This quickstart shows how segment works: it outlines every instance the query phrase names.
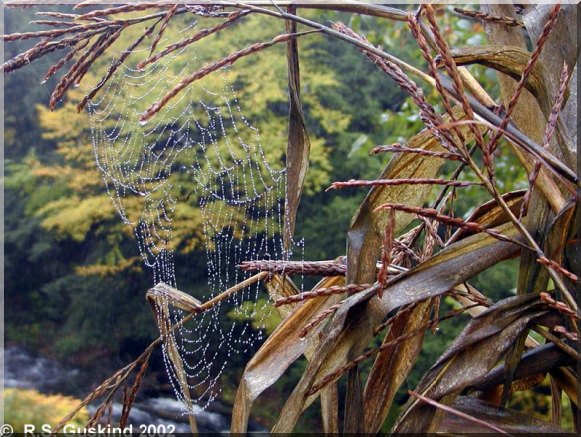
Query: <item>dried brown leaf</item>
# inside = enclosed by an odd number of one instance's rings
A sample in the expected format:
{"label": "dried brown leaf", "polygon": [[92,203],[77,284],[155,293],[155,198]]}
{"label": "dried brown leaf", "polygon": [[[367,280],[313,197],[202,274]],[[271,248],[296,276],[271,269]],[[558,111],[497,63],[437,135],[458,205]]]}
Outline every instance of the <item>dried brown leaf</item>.
{"label": "dried brown leaf", "polygon": [[[417,267],[390,280],[382,299],[370,299],[378,292],[375,287],[348,298],[330,321],[326,325],[307,368],[281,412],[272,432],[291,432],[303,409],[317,395],[307,396],[318,379],[334,371],[361,354],[373,336],[374,329],[389,312],[408,304],[441,295],[469,278],[508,257],[512,256],[519,251],[514,244],[498,241],[485,234],[477,234],[448,247]],[[516,236],[516,231],[510,223],[496,229],[511,237]],[[368,302],[373,311],[367,311]]]}
{"label": "dried brown leaf", "polygon": [[[311,355],[308,341],[300,337],[300,333],[306,324],[318,313],[336,302],[338,297],[333,295],[325,298],[308,300],[285,318],[253,357],[247,365],[238,388],[232,414],[232,420],[231,433],[238,433],[246,432],[251,409],[255,400],[264,390],[277,381],[287,368],[299,357],[305,353],[308,359]],[[325,278],[315,288],[344,284],[344,278],[340,277]]]}
{"label": "dried brown leaf", "polygon": [[[398,343],[380,352],[375,360],[365,387],[364,398],[364,408],[365,414],[364,432],[374,434],[379,432],[392,405],[395,395],[411,371],[420,352],[423,341],[423,333]],[[384,344],[395,340],[400,337],[415,331],[425,323],[430,313],[431,301],[427,300],[416,305],[412,311],[403,313],[394,320],[388,333],[383,340]]]}
{"label": "dried brown leaf", "polygon": [[[416,391],[434,400],[449,403],[465,388],[471,386],[475,380],[483,377],[493,368],[530,324],[534,320],[547,312],[537,295],[525,295],[508,298],[499,302],[480,315],[471,320],[467,326],[421,380]],[[410,400],[394,428],[394,432],[429,432],[437,429],[441,415],[435,415],[435,409]]]}
{"label": "dried brown leaf", "polygon": [[[287,41],[287,49],[286,53],[287,59],[289,102],[288,131],[286,162],[287,181],[285,202],[284,231],[283,235],[285,252],[290,254],[295,227],[296,217],[309,164],[310,142],[308,134],[300,96],[300,69],[297,37],[293,37]],[[286,34],[297,34],[297,22],[286,21]],[[289,6],[289,13],[296,14],[296,6]]]}

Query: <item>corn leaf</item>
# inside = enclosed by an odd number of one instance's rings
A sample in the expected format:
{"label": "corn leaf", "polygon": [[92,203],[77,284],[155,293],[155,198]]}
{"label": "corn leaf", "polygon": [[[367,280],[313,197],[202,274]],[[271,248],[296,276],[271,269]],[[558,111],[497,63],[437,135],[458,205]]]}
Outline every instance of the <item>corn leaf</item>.
{"label": "corn leaf", "polygon": [[[547,312],[537,295],[524,295],[504,299],[471,321],[447,350],[424,376],[420,382],[416,391],[429,398],[449,405],[463,389],[472,385],[473,381],[485,376],[499,361],[533,320]],[[416,400],[410,400],[394,428],[394,432],[433,432],[438,429],[441,414],[436,415],[434,407],[420,403]]]}
{"label": "corn leaf", "polygon": [[[287,183],[285,213],[285,226],[284,243],[286,252],[290,250],[296,221],[296,216],[309,163],[310,144],[300,98],[300,75],[298,45],[297,38],[291,38],[287,43],[288,86],[290,103],[288,125],[288,138],[286,159]],[[296,22],[286,21],[287,33],[296,33]],[[289,13],[296,13],[296,6],[289,6]]]}
{"label": "corn leaf", "polygon": [[[237,391],[232,416],[231,433],[246,433],[249,417],[253,402],[264,390],[277,381],[287,368],[298,358],[303,354],[311,354],[307,352],[308,340],[299,337],[301,332],[314,316],[335,303],[340,297],[334,295],[324,298],[307,300],[285,318],[249,362],[246,367]],[[344,284],[344,277],[334,277],[325,279],[318,284],[316,288],[326,287]]]}
{"label": "corn leaf", "polygon": [[[405,305],[438,296],[493,265],[518,253],[519,248],[514,244],[497,240],[485,234],[478,234],[467,238],[450,246],[415,268],[390,280],[381,299],[376,298],[377,285],[348,298],[343,306],[339,309],[320,334],[321,339],[301,379],[288,399],[272,432],[291,432],[304,406],[315,394],[308,396],[309,391],[316,381],[358,356],[371,340],[374,327],[391,311]],[[509,236],[516,237],[516,230],[510,223],[495,229]],[[373,296],[373,311],[366,311],[366,305]]]}
{"label": "corn leaf", "polygon": [[[549,422],[543,421],[516,411],[496,406],[473,397],[465,396],[459,396],[451,406],[455,409],[493,425],[509,433],[550,434],[564,433],[565,431],[559,427]],[[454,434],[477,433],[490,433],[490,429],[471,421],[452,414],[446,413],[438,432]]]}
{"label": "corn leaf", "polygon": [[[398,389],[406,379],[420,353],[424,333],[398,343],[378,354],[367,381],[364,396],[365,422],[365,432],[378,433],[386,418]],[[412,311],[404,313],[396,318],[391,327],[389,332],[384,338],[383,343],[390,342],[407,333],[415,331],[425,322],[429,316],[431,307],[431,299],[418,304]]]}

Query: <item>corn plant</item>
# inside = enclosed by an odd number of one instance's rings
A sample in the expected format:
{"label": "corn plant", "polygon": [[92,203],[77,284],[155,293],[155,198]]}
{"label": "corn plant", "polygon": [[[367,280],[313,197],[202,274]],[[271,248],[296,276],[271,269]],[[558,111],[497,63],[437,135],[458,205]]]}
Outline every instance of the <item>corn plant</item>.
{"label": "corn plant", "polygon": [[[236,22],[256,13],[284,22],[287,31],[269,41],[254,43],[192,71],[140,115],[144,124],[181,96],[192,84],[242,59],[281,43],[287,47],[289,108],[284,229],[285,248],[290,247],[309,159],[309,137],[301,101],[299,40],[312,32],[356,47],[386,78],[409,94],[425,127],[403,144],[378,145],[371,152],[394,154],[377,179],[336,181],[329,188],[338,190],[349,187],[370,190],[353,217],[346,236],[347,252],[335,260],[246,260],[239,268],[254,275],[203,303],[163,282],[146,292],[161,334],[139,357],[100,385],[60,423],[65,424],[79,409],[96,400],[105,399],[89,423],[101,420],[116,393],[123,391],[124,410],[120,426],[125,424],[153,350],[162,345],[172,363],[185,403],[192,403],[182,358],[171,333],[249,285],[263,282],[282,321],[247,364],[238,388],[232,416],[231,432],[246,432],[254,401],[304,354],[309,364],[277,417],[272,432],[291,433],[304,410],[319,397],[324,432],[379,432],[394,403],[394,397],[417,362],[426,331],[436,329],[443,320],[468,313],[470,321],[418,383],[393,426],[392,432],[561,432],[562,392],[577,412],[580,256],[579,247],[580,216],[577,204],[580,186],[576,150],[576,92],[574,88],[578,52],[574,31],[577,9],[569,5],[482,5],[480,9],[444,10],[428,4],[405,10],[353,1],[296,5],[285,2],[216,2],[200,4],[156,1],[82,10],[92,2],[80,3],[75,14],[50,12],[37,22],[50,30],[4,35],[4,42],[35,38],[40,41],[27,51],[5,62],[2,70],[8,74],[51,52],[65,53],[46,75],[53,76],[66,66],[48,104],[53,109],[72,86],[77,85],[125,30],[148,25],[136,41],[111,62],[108,72],[79,104],[79,111],[104,88],[124,60],[142,45],[151,48],[140,64],[142,68],[189,44],[202,44],[208,35],[227,31]],[[376,46],[342,22],[322,23],[301,16],[302,8],[333,10],[405,23],[426,63],[415,67]],[[467,281],[508,258],[520,259],[516,295],[496,302],[488,297],[490,290],[473,288]],[[437,20],[440,12],[483,22],[489,45],[451,48]],[[552,399],[551,423],[505,408],[514,393],[533,389],[549,375]],[[157,48],[170,22],[183,13],[219,19],[218,25],[184,37],[178,44]],[[504,193],[495,168],[501,154],[514,154],[528,174],[528,189]],[[489,199],[466,217],[454,216],[454,200],[469,185],[485,191]],[[495,101],[469,71],[472,63],[498,71],[500,98]],[[312,290],[300,292],[293,282],[293,275],[310,275],[322,278]],[[347,378],[343,415],[339,411],[338,380]],[[170,307],[178,308],[188,314],[176,324],[170,323]],[[436,91],[439,104],[430,103],[419,83]],[[458,302],[455,308],[445,313],[443,296]],[[371,363],[366,381],[361,377],[361,363]],[[446,163],[456,168],[449,176],[442,175]],[[192,430],[197,430],[193,412],[189,419]]]}

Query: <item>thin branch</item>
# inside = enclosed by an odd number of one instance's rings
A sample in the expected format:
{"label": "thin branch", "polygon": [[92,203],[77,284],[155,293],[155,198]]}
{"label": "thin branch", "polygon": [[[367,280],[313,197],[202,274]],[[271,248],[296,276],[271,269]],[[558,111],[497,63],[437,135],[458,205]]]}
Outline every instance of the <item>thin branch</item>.
{"label": "thin branch", "polygon": [[[552,9],[548,19],[543,28],[536,45],[518,83],[499,127],[502,129],[506,128],[508,124],[512,113],[524,88],[527,79],[540,56],[545,43],[546,42],[551,31],[555,26],[558,15],[561,5],[557,2]],[[492,154],[495,149],[500,137],[500,132],[497,132],[491,139],[487,145]]]}
{"label": "thin branch", "polygon": [[494,425],[465,413],[440,403],[434,400],[429,398],[408,389],[408,394],[409,394],[419,399],[423,402],[440,409],[446,412],[463,418],[467,420],[487,428],[493,431],[498,433],[510,435],[511,434]]}
{"label": "thin branch", "polygon": [[62,21],[52,20],[34,20],[29,22],[31,23],[29,24],[42,25],[43,25],[55,27],[69,27],[76,26],[79,24],[78,23]]}
{"label": "thin branch", "polygon": [[[357,39],[341,33],[324,25],[287,12],[282,13],[242,2],[223,2],[225,4],[241,8],[249,9],[263,14],[294,21],[312,28],[316,29],[325,34],[339,39],[375,54],[397,65],[403,70],[420,78],[434,86],[434,80],[427,74],[394,56],[388,54],[370,44],[363,43]],[[377,9],[385,10],[388,17],[394,19],[402,21],[408,18],[405,12],[393,8],[379,7],[379,5],[363,5],[355,3],[354,5],[329,5],[329,8],[341,10],[343,6],[347,7],[354,6],[361,8],[370,7],[374,6]],[[394,14],[390,11],[398,11]]]}
{"label": "thin branch", "polygon": [[295,37],[302,36],[315,32],[314,30],[293,34],[283,34],[276,37],[272,41],[261,43],[257,43],[235,52],[213,63],[203,67],[195,72],[185,77],[171,90],[157,102],[153,104],[141,115],[140,120],[143,123],[147,122],[152,117],[160,111],[168,102],[185,88],[194,82],[221,68],[231,65],[241,58],[245,57],[270,47],[276,44],[285,42]]}
{"label": "thin branch", "polygon": [[577,333],[572,332],[568,331],[565,327],[560,325],[557,325],[553,327],[553,332],[555,332],[562,335],[566,338],[571,341],[576,342],[580,339]]}
{"label": "thin branch", "polygon": [[52,429],[51,433],[54,434],[58,432],[85,406],[106,393],[110,392],[108,399],[116,392],[127,379],[135,368],[150,356],[154,348],[158,346],[170,335],[176,330],[183,326],[199,313],[206,311],[230,296],[253,284],[268,278],[268,273],[259,273],[237,284],[201,305],[193,312],[191,312],[169,328],[148,346],[141,355],[132,362],[116,372],[109,378],[102,383],[83,400]]}
{"label": "thin branch", "polygon": [[537,258],[537,262],[544,265],[568,278],[572,281],[578,283],[580,282],[580,278],[574,274],[562,267],[558,263],[543,256]]}
{"label": "thin branch", "polygon": [[545,292],[541,292],[540,295],[541,300],[545,303],[550,307],[567,316],[568,317],[574,318],[581,321],[581,317],[565,303],[560,301],[555,300],[549,293]]}
{"label": "thin branch", "polygon": [[415,148],[404,146],[398,143],[391,145],[382,145],[374,147],[370,152],[370,154],[377,154],[386,152],[401,153],[413,153],[425,156],[435,157],[450,160],[463,161],[464,159],[462,155],[455,153],[441,152],[423,149],[421,148]]}
{"label": "thin branch", "polygon": [[[419,109],[419,115],[421,119],[427,127],[434,127],[443,122],[442,119],[436,112],[432,105],[426,101],[423,91],[414,81],[410,79],[398,65],[366,49],[360,48],[365,55],[384,72],[392,78],[398,86],[408,94]],[[340,33],[360,41],[371,46],[368,40],[363,36],[358,34],[341,22],[336,22],[331,26]],[[446,132],[439,133],[435,133],[442,146],[453,153],[458,147],[454,138]]]}
{"label": "thin branch", "polygon": [[[575,173],[547,150],[537,144],[530,141],[530,139],[524,140],[520,131],[510,129],[510,125],[503,129],[499,126],[485,119],[469,120],[465,119],[454,122],[442,124],[434,128],[434,130],[444,130],[453,128],[456,125],[480,124],[492,130],[500,132],[509,140],[537,159],[543,164],[564,183],[567,188],[571,193],[575,194],[575,188],[570,186],[572,181],[578,187],[580,182]],[[555,210],[559,211],[560,207]]]}
{"label": "thin branch", "polygon": [[277,307],[293,303],[301,302],[309,299],[345,293],[352,294],[360,292],[370,287],[370,284],[347,284],[349,285],[335,286],[324,288],[319,288],[315,290],[292,295],[279,299],[274,302],[274,306]]}
{"label": "thin branch", "polygon": [[380,287],[378,295],[381,299],[383,290],[386,286],[389,276],[389,267],[392,261],[392,254],[394,243],[395,229],[396,225],[395,216],[395,210],[389,209],[387,213],[388,217],[384,233],[381,256],[381,266],[377,275],[377,282],[379,283]]}
{"label": "thin branch", "polygon": [[74,84],[78,84],[88,71],[93,62],[107,50],[118,38],[121,34],[123,28],[120,28],[113,32],[109,32],[103,35],[79,58],[66,75],[62,77],[52,94],[49,103],[49,108],[53,110],[66,91]]}
{"label": "thin branch", "polygon": [[5,62],[0,69],[3,73],[9,73],[21,68],[35,60],[49,53],[67,48],[68,47],[75,45],[84,39],[88,39],[96,35],[101,34],[107,31],[107,28],[101,28],[77,34],[57,41],[50,42],[46,40],[42,40],[30,49]]}
{"label": "thin branch", "polygon": [[[410,16],[408,23],[413,36],[417,43],[424,58],[428,63],[429,74],[434,78],[436,88],[442,98],[442,102],[446,111],[452,122],[457,120],[452,107],[448,94],[444,90],[439,77],[437,73],[438,69],[434,58],[431,53],[426,40],[422,32],[422,29],[418,18],[415,14]],[[460,129],[456,129],[455,131],[462,144],[465,144],[465,139]]]}
{"label": "thin branch", "polygon": [[452,180],[448,180],[433,178],[416,179],[412,178],[407,179],[403,178],[401,179],[388,179],[366,180],[352,180],[340,182],[333,182],[327,190],[354,187],[386,186],[413,185],[442,185],[456,188],[474,186],[482,186],[482,184],[477,182],[462,181]]}
{"label": "thin branch", "polygon": [[174,6],[170,9],[168,11],[162,22],[159,30],[154,40],[151,45],[150,52],[150,56],[152,55],[162,37],[164,32],[169,24],[175,13],[179,5],[180,4],[176,2]]}
{"label": "thin branch", "polygon": [[299,338],[305,338],[311,330],[317,326],[322,322],[328,317],[334,313],[344,304],[345,300],[342,300],[336,304],[331,306],[314,317],[303,329],[299,334]]}
{"label": "thin branch", "polygon": [[245,271],[252,271],[267,272],[271,274],[278,273],[285,273],[291,275],[310,275],[327,277],[332,276],[345,276],[346,272],[346,265],[335,261],[304,262],[296,261],[283,261],[261,260],[255,260],[253,261],[244,261],[239,267]]}
{"label": "thin branch", "polygon": [[[81,15],[77,15],[76,19],[84,20],[119,14],[121,13],[125,13],[141,11],[151,9],[158,9],[166,7],[170,7],[173,5],[168,3],[164,4],[159,4],[161,3],[158,2],[152,3],[130,4],[102,9],[95,10]],[[82,7],[82,5],[78,5],[75,7]]]}
{"label": "thin branch", "polygon": [[68,34],[79,33],[102,28],[109,28],[112,26],[119,26],[119,23],[111,22],[100,22],[96,23],[93,23],[78,25],[61,29],[55,29],[43,31],[38,31],[22,33],[16,33],[0,36],[5,42],[10,42],[18,40],[24,40],[34,38],[54,38]]}
{"label": "thin branch", "polygon": [[137,69],[142,69],[147,65],[156,62],[160,59],[173,52],[181,49],[210,35],[228,27],[244,16],[249,14],[250,11],[244,11],[232,12],[225,21],[211,28],[200,30],[193,35],[168,46],[160,52],[153,56],[151,56],[137,64]]}
{"label": "thin branch", "polygon": [[158,21],[144,31],[145,32],[140,36],[116,59],[112,62],[107,72],[100,81],[82,100],[77,107],[77,111],[80,112],[86,105],[98,92],[113,75],[118,68],[144,39],[151,34],[154,29],[159,22]]}
{"label": "thin branch", "polygon": [[[472,108],[469,103],[464,92],[464,87],[455,62],[452,56],[448,45],[440,33],[439,28],[436,22],[433,6],[429,4],[425,4],[421,6],[425,9],[427,18],[438,49],[439,53],[442,58],[445,68],[452,81],[453,86],[462,108],[468,119],[474,119],[474,114]],[[483,159],[488,171],[492,173],[493,169],[493,162],[491,156],[487,153],[484,140],[482,134],[478,128],[473,125],[469,125],[476,142],[483,151]]]}
{"label": "thin branch", "polygon": [[539,326],[534,326],[532,329],[539,334],[556,345],[559,348],[566,353],[571,357],[578,363],[581,359],[581,354],[575,349],[567,344],[543,327]]}
{"label": "thin branch", "polygon": [[58,61],[58,62],[49,68],[43,79],[41,83],[45,83],[53,75],[59,70],[69,61],[81,50],[85,48],[88,45],[89,41],[88,39],[81,42],[71,49],[69,53]]}
{"label": "thin branch", "polygon": [[386,209],[394,209],[415,214],[436,220],[445,224],[453,226],[461,227],[476,233],[486,233],[499,240],[516,244],[529,250],[534,251],[532,247],[527,245],[522,242],[506,236],[492,229],[489,229],[475,222],[467,222],[460,218],[456,217],[452,217],[442,214],[434,209],[409,206],[404,204],[390,203],[379,205],[374,211]]}
{"label": "thin branch", "polygon": [[511,17],[499,16],[492,15],[486,12],[482,11],[471,10],[458,8],[452,8],[455,12],[463,16],[480,20],[485,21],[502,24],[509,26],[516,27],[525,27],[522,21]]}

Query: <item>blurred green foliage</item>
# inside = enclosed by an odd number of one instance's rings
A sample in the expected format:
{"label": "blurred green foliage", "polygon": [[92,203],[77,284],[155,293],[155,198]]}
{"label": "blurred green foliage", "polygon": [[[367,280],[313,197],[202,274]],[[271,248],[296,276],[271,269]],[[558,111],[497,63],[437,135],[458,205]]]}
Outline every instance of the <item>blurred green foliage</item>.
{"label": "blurred green foliage", "polygon": [[[46,425],[50,427],[48,431],[57,425],[63,417],[76,407],[82,401],[71,397],[58,394],[48,395],[42,394],[35,390],[11,388],[6,388],[3,393],[4,411],[4,423],[11,425],[15,433],[24,433],[26,426],[34,426],[37,433],[47,431]],[[87,408],[83,407],[68,423],[76,428],[83,428],[89,419],[89,414]]]}

